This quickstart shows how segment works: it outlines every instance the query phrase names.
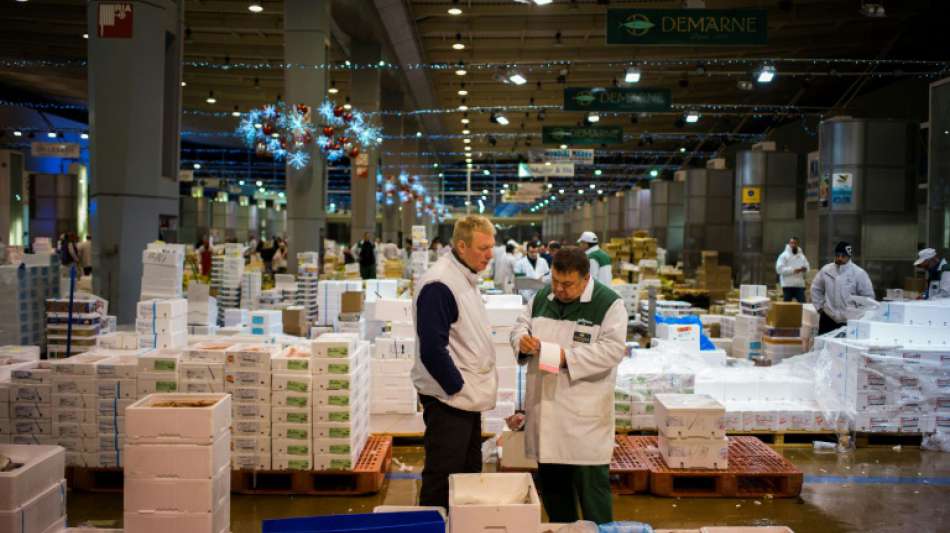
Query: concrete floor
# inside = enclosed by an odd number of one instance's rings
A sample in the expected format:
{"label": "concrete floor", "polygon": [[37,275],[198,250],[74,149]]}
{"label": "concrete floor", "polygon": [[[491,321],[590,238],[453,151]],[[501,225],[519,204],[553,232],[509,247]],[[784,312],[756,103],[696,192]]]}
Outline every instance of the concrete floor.
{"label": "concrete floor", "polygon": [[[950,532],[950,455],[911,448],[895,451],[889,448],[862,448],[849,454],[818,454],[809,449],[777,448],[807,475],[800,499],[771,500],[765,499],[669,499],[646,496],[614,496],[614,517],[618,520],[636,520],[649,523],[656,528],[696,528],[706,525],[787,525],[798,533],[877,532]],[[418,447],[396,447],[394,458],[412,467],[412,472],[400,472],[394,463],[392,478],[378,495],[354,498],[332,497],[253,496],[234,495],[232,499],[232,533],[255,533],[260,531],[262,519],[312,515],[369,512],[377,505],[413,505],[417,497],[423,450]],[[120,494],[97,494],[70,492],[68,496],[68,514],[70,527],[90,520],[99,527],[120,527],[122,499]]]}

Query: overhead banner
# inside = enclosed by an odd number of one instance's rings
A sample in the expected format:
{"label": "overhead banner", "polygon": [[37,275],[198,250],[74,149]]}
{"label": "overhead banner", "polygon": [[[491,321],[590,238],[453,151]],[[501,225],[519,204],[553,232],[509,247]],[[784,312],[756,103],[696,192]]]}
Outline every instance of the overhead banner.
{"label": "overhead banner", "polygon": [[519,163],[518,170],[518,178],[537,177],[574,177],[574,163],[548,163]]}
{"label": "overhead banner", "polygon": [[553,163],[562,162],[570,162],[576,165],[593,165],[595,153],[593,149],[546,149],[543,153],[543,161],[548,161]]}
{"label": "overhead banner", "polygon": [[31,153],[33,157],[48,157],[71,158],[80,158],[80,146],[76,143],[59,143],[31,142]]}
{"label": "overhead banner", "polygon": [[503,202],[508,203],[532,203],[544,194],[544,183],[521,183],[519,184],[513,184],[503,195]]}
{"label": "overhead banner", "polygon": [[584,145],[619,144],[623,142],[623,129],[619,126],[588,126],[584,127],[566,126],[543,126],[542,131],[542,143],[547,144],[563,144],[571,146]]}
{"label": "overhead banner", "polygon": [[640,45],[754,45],[767,43],[767,9],[738,9],[734,10],[714,9],[608,9],[606,20],[607,44]]}
{"label": "overhead banner", "polygon": [[187,183],[194,181],[194,170],[179,170],[179,181]]}
{"label": "overhead banner", "polygon": [[570,111],[603,111],[626,112],[664,112],[670,110],[672,104],[671,93],[670,89],[654,88],[582,88],[572,87],[564,89],[564,96],[563,109]]}

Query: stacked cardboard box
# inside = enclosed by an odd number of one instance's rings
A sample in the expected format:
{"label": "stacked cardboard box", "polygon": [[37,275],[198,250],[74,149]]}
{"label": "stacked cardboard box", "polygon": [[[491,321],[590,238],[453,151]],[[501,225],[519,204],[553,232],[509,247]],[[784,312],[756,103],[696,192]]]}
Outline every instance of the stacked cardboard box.
{"label": "stacked cardboard box", "polygon": [[141,291],[140,300],[165,299],[183,298],[182,286],[185,252],[184,245],[159,243],[149,243],[143,253],[143,272],[141,280]]}
{"label": "stacked cardboard box", "polygon": [[282,312],[282,323],[283,333],[290,335],[304,337],[308,337],[311,322],[308,318],[309,314],[305,306],[299,305],[285,307]]}
{"label": "stacked cardboard box", "polygon": [[645,232],[638,232],[631,238],[632,262],[639,264],[640,260],[647,259],[655,260],[657,257],[657,240],[648,236]]}
{"label": "stacked cardboard box", "polygon": [[230,397],[225,394],[153,394],[133,404],[126,410],[127,440],[125,448],[124,525],[126,530],[145,533],[173,532],[180,533],[227,533],[230,529]]}
{"label": "stacked cardboard box", "polygon": [[176,349],[151,350],[138,357],[138,369],[136,377],[136,398],[140,399],[150,394],[159,393],[171,393],[179,391],[179,368],[182,352]]}
{"label": "stacked cardboard box", "polygon": [[362,283],[359,281],[349,281],[321,280],[318,284],[318,315],[316,325],[325,326],[333,326],[342,311],[342,295],[346,292],[362,291]]}
{"label": "stacked cardboard box", "polygon": [[[50,411],[52,418],[52,435],[56,443],[65,447],[67,451],[67,464],[79,466],[99,466],[98,417],[98,391],[96,379],[96,365],[110,356],[87,353],[50,362],[53,371],[51,381],[52,386]],[[113,450],[112,457],[103,461],[109,466],[118,466],[119,460],[118,454]]]}
{"label": "stacked cardboard box", "polygon": [[618,422],[618,427],[629,427],[636,430],[656,429],[656,422],[654,416],[654,396],[663,393],[677,393],[688,394],[694,392],[695,374],[686,368],[664,363],[661,358],[653,356],[658,350],[642,350],[632,349],[633,355],[623,360],[618,368],[617,383],[615,390],[615,417]]}
{"label": "stacked cardboard box", "polygon": [[226,244],[220,249],[221,253],[216,253],[212,259],[211,288],[218,301],[219,313],[218,321],[223,323],[223,309],[240,307],[241,301],[241,287],[244,270],[243,246],[239,244]]}
{"label": "stacked cardboard box", "polygon": [[139,338],[138,348],[165,349],[174,349],[183,348],[187,343],[187,321],[188,303],[186,299],[179,298],[163,300],[157,299],[139,301],[137,307],[136,332]]}
{"label": "stacked cardboard box", "polygon": [[417,394],[411,378],[411,371],[414,361],[416,346],[415,338],[384,336],[378,336],[375,341],[371,369],[370,414],[415,414],[417,410]]}
{"label": "stacked cardboard box", "polygon": [[405,265],[403,261],[399,259],[386,259],[384,262],[384,266],[382,272],[382,277],[387,279],[396,280],[402,278],[405,270]]}
{"label": "stacked cardboard box", "polygon": [[[11,443],[16,444],[55,444],[52,434],[52,381],[53,372],[50,363],[46,361],[38,361],[12,372],[9,392],[11,421]],[[18,415],[32,413],[30,418]]]}
{"label": "stacked cardboard box", "polygon": [[23,263],[15,266],[9,265],[0,266],[0,291],[4,296],[0,301],[0,344],[28,345],[45,346],[44,330],[46,326],[45,303],[48,298],[58,298],[60,294],[60,265],[54,253],[45,255],[30,255],[32,264]]}
{"label": "stacked cardboard box", "polygon": [[65,457],[64,450],[57,446],[36,446],[0,444],[0,455],[7,457],[11,460],[11,467],[0,472],[0,531],[15,533],[52,533],[64,530],[66,523],[66,504]]}
{"label": "stacked cardboard box", "polygon": [[314,444],[314,470],[350,469],[354,467],[368,436],[369,408],[369,343],[360,342],[356,334],[327,334],[319,337],[312,342],[314,373],[314,422],[313,426]]}
{"label": "stacked cardboard box", "polygon": [[737,358],[750,359],[760,359],[762,355],[762,337],[763,329],[770,302],[767,296],[767,290],[765,286],[753,285],[742,285],[740,289],[739,312],[735,319],[733,330],[732,356]]}
{"label": "stacked cardboard box", "polygon": [[695,468],[728,469],[728,441],[725,435],[725,407],[709,396],[692,394],[658,394],[655,398],[655,414],[658,433],[658,445],[661,455],[668,466],[672,468]]}
{"label": "stacked cardboard box", "polygon": [[74,299],[71,308],[68,299],[46,299],[46,325],[47,355],[49,359],[65,357],[85,352],[95,347],[97,343],[97,337],[101,330],[104,318],[107,313],[108,303],[99,297],[86,296],[82,298]]}
{"label": "stacked cardboard box", "polygon": [[313,350],[309,345],[291,345],[271,359],[272,378],[272,406],[270,418],[272,425],[272,439],[266,448],[260,448],[254,452],[246,451],[239,459],[242,468],[248,469],[266,464],[270,467],[273,452],[273,464],[275,469],[292,470],[309,470],[313,468],[313,438],[314,410],[313,373],[315,369]]}
{"label": "stacked cardboard box", "polygon": [[270,451],[271,441],[271,386],[271,372],[272,358],[280,352],[279,346],[260,344],[235,344],[226,349],[225,378],[225,391],[231,395],[232,405],[232,447],[245,453],[256,451],[262,455]]}
{"label": "stacked cardboard box", "polygon": [[317,262],[312,263],[303,263],[298,265],[297,284],[297,292],[296,305],[301,306],[305,309],[305,320],[310,323],[317,321],[319,296],[319,266]]}
{"label": "stacked cardboard box", "polygon": [[250,312],[250,335],[267,336],[278,335],[283,333],[282,313],[280,310],[268,310],[258,310]]}
{"label": "stacked cardboard box", "polygon": [[227,350],[235,343],[227,341],[208,341],[195,344],[185,349],[182,353],[179,365],[179,391],[187,393],[221,393],[226,392],[226,368]]}
{"label": "stacked cardboard box", "polygon": [[242,274],[240,308],[247,310],[254,310],[258,308],[262,287],[262,275],[260,271],[249,271]]}
{"label": "stacked cardboard box", "polygon": [[697,282],[699,286],[706,289],[709,293],[712,299],[723,299],[727,293],[732,290],[732,268],[726,265],[720,265],[718,262],[718,252],[714,251],[701,251],[701,265],[697,273]]}
{"label": "stacked cardboard box", "polygon": [[801,354],[803,350],[803,344],[801,336],[802,316],[802,304],[795,302],[772,302],[766,318],[766,326],[763,331],[762,344],[762,358],[769,364],[776,364],[786,358]]}
{"label": "stacked cardboard box", "polygon": [[[139,360],[138,355],[129,354],[127,355],[112,355],[96,364],[97,439],[98,443],[97,458],[97,467],[120,466],[124,463],[122,453],[124,442],[125,409],[137,400],[137,375]],[[103,351],[104,355],[110,352]]]}

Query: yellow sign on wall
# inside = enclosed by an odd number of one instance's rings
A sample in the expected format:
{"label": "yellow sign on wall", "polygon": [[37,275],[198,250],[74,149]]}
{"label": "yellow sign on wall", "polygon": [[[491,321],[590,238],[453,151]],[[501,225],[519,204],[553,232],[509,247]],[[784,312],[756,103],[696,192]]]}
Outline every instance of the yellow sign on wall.
{"label": "yellow sign on wall", "polygon": [[741,192],[741,203],[743,212],[757,212],[761,210],[761,187],[742,187]]}

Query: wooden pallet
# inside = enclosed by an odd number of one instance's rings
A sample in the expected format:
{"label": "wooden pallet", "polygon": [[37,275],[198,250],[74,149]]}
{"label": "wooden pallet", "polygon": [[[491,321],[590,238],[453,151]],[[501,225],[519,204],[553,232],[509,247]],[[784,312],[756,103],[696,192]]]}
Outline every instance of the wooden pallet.
{"label": "wooden pallet", "polygon": [[124,486],[124,477],[122,468],[92,468],[71,466],[67,466],[65,473],[67,484],[70,489],[89,492],[121,492]]}
{"label": "wooden pallet", "polygon": [[656,437],[626,437],[629,446],[635,449],[648,464],[650,472],[649,490],[651,494],[664,497],[758,497],[769,495],[779,498],[797,497],[801,492],[803,481],[803,473],[757,438],[737,436],[729,438],[729,468],[724,470],[686,469],[672,469],[667,466],[659,452]]}
{"label": "wooden pallet", "polygon": [[392,437],[372,435],[368,440],[353,470],[339,471],[260,471],[238,470],[232,471],[231,493],[254,494],[286,494],[336,496],[352,496],[378,493],[382,487],[392,462]]}

